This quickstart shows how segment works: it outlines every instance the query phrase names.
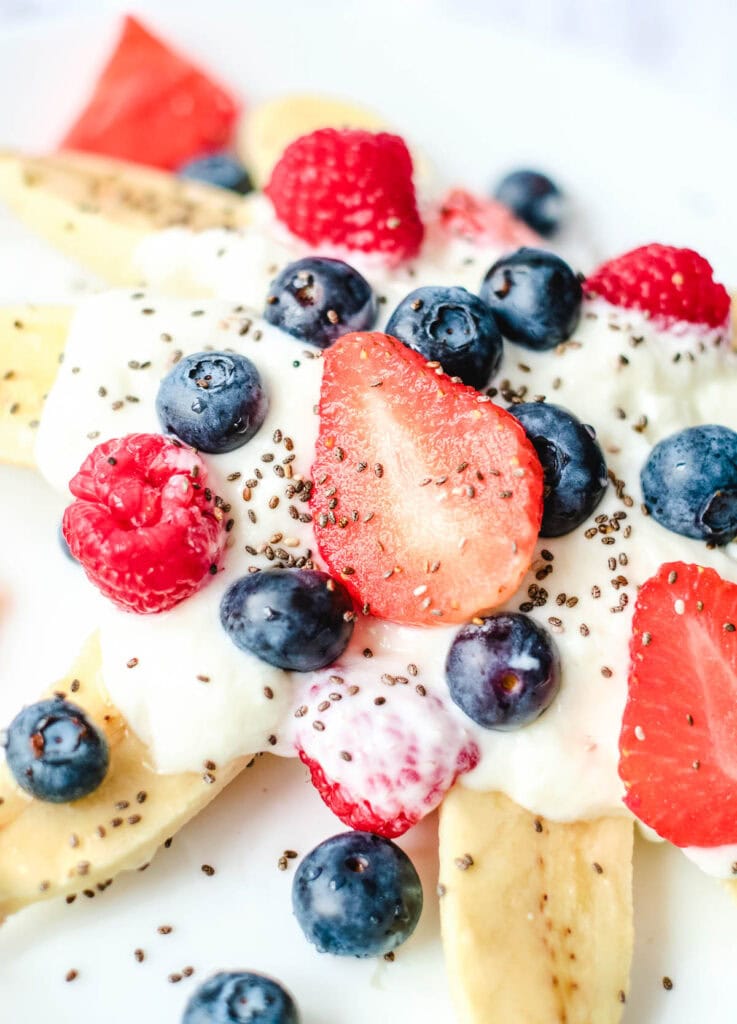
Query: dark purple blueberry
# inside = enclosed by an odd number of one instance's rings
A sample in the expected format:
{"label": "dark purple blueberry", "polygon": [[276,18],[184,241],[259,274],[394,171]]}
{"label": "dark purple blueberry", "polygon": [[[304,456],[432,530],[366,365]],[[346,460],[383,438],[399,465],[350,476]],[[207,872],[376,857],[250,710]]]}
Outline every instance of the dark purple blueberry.
{"label": "dark purple blueberry", "polygon": [[299,1024],[299,1015],[292,996],[275,980],[255,972],[218,972],[199,986],[190,998],[185,1009],[181,1024]]}
{"label": "dark purple blueberry", "polygon": [[475,722],[488,729],[509,730],[519,728],[537,719],[548,707],[558,692],[560,681],[559,657],[556,645],[546,630],[531,618],[520,613],[499,613],[483,618],[481,625],[467,624],[459,630],[449,652],[446,663],[446,676],[452,700]]}
{"label": "dark purple blueberry", "polygon": [[546,175],[538,171],[524,169],[511,172],[501,179],[494,190],[494,196],[512,211],[516,216],[543,237],[550,237],[558,230],[564,210],[565,202],[563,194],[556,184]]}
{"label": "dark purple blueberry", "polygon": [[194,158],[188,161],[180,167],[177,173],[180,178],[196,181],[229,190],[241,194],[248,194],[253,188],[251,180],[244,166],[232,155],[225,153],[215,153]]}

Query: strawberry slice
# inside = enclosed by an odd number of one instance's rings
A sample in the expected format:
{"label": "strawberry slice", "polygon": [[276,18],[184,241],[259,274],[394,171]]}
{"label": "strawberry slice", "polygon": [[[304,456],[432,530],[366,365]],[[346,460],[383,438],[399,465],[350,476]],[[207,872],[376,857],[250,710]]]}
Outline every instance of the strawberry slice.
{"label": "strawberry slice", "polygon": [[679,563],[666,564],[640,588],[633,623],[628,696],[619,743],[620,752],[619,773],[627,789],[625,803],[635,815],[674,845],[708,847],[737,842],[737,585],[723,580],[713,569]]}
{"label": "strawberry slice", "polygon": [[233,96],[184,56],[176,52],[133,17],[126,16],[117,45],[98,81],[89,102],[62,142],[62,148],[82,150],[167,169],[177,169],[186,159],[223,148],[229,142],[239,107]]}
{"label": "strawberry slice", "polygon": [[450,379],[438,366],[381,332],[344,335],[326,354],[319,410],[320,426],[313,471],[312,510],[318,547],[330,569],[374,616],[399,622],[423,625],[463,622],[479,612],[497,607],[514,593],[530,563],[542,516],[542,470],[535,452],[517,420],[474,389]]}
{"label": "strawberry slice", "polygon": [[543,242],[539,235],[511,213],[507,206],[496,200],[479,196],[460,188],[453,188],[443,197],[431,225],[445,237],[458,238],[480,244],[488,244],[511,250],[524,246],[539,247]]}

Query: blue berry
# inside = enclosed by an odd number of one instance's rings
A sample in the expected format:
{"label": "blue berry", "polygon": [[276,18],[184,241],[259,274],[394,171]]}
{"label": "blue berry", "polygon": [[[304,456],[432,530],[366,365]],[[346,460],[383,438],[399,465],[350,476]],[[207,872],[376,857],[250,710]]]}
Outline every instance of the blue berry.
{"label": "blue berry", "polygon": [[386,328],[386,332],[422,354],[426,359],[440,362],[445,372],[478,389],[484,388],[500,366],[503,342],[493,314],[485,302],[462,287],[446,287],[426,286],[412,291],[393,311]]}
{"label": "blue berry", "polygon": [[345,956],[368,957],[384,955],[403,943],[414,931],[422,910],[423,896],[420,880],[410,858],[391,840],[369,833],[352,831],[334,836],[321,843],[303,859],[294,877],[292,891],[293,910],[306,938],[322,952]]}
{"label": "blue berry", "polygon": [[323,349],[328,347],[344,334],[370,328],[374,323],[376,316],[376,302],[370,285],[360,273],[343,261],[322,257],[306,257],[287,265],[271,283],[263,317],[270,323],[305,342]]}
{"label": "blue berry", "polygon": [[731,542],[737,535],[737,433],[721,425],[702,425],[682,430],[666,438],[653,448],[641,472],[641,482],[645,502],[652,517],[669,531],[721,545]]}
{"label": "blue berry", "polygon": [[272,569],[250,574],[233,583],[223,597],[220,610],[221,624],[237,647],[254,654],[262,660],[283,669],[300,672],[311,671],[327,666],[337,659],[346,648],[355,626],[352,601],[345,587],[322,571],[306,569],[300,570]]}
{"label": "blue berry", "polygon": [[526,169],[509,173],[499,181],[494,192],[494,197],[509,208],[517,217],[542,236],[549,237],[555,233],[559,227],[564,208],[564,197],[557,185],[548,177],[540,172]]}
{"label": "blue berry", "polygon": [[555,254],[542,250],[523,247],[497,261],[486,274],[481,286],[480,295],[490,306],[504,337],[532,349],[540,351],[553,348],[571,336],[579,321],[583,294],[580,280],[569,266]]}
{"label": "blue berry", "polygon": [[238,354],[222,352],[200,352],[181,359],[161,381],[156,401],[156,409],[163,432],[174,435],[200,451],[217,454],[235,450],[250,440],[262,425],[268,410],[268,400],[258,370],[250,360]]}
{"label": "blue berry", "polygon": [[459,630],[451,646],[446,663],[446,676],[452,700],[475,722],[488,729],[511,730],[526,725],[538,718],[552,702],[560,687],[560,666],[557,648],[547,631],[526,615],[515,613],[498,613],[484,618],[481,625],[467,624]]}
{"label": "blue berry", "polygon": [[521,423],[536,451],[544,472],[544,507],[540,536],[545,537],[561,536],[573,531],[589,517],[603,498],[607,485],[607,465],[593,428],[580,422],[572,413],[562,407],[544,402],[514,404],[509,410]]}
{"label": "blue berry", "polygon": [[292,996],[276,981],[263,975],[251,972],[218,972],[200,985],[188,1001],[181,1024],[299,1024],[299,1015]]}
{"label": "blue berry", "polygon": [[215,186],[242,194],[252,191],[253,187],[251,180],[244,166],[234,157],[226,153],[217,153],[198,157],[188,161],[179,168],[178,177],[186,179],[196,181]]}
{"label": "blue berry", "polygon": [[98,788],[107,773],[109,762],[108,744],[103,734],[89,720],[81,708],[59,697],[54,697],[26,707],[17,715],[8,728],[5,742],[7,764],[18,785],[33,796],[46,802],[65,803],[80,799]]}

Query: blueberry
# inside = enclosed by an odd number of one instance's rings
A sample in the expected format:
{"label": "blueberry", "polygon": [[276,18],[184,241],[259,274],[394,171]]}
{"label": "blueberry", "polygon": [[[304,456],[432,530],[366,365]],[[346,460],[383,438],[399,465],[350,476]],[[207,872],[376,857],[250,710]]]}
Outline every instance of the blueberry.
{"label": "blueberry", "polygon": [[426,286],[413,291],[394,309],[385,331],[430,360],[438,360],[449,375],[459,377],[467,384],[479,389],[483,388],[498,369],[501,361],[503,342],[493,314],[485,302],[462,287],[446,287]]}
{"label": "blueberry", "polygon": [[18,785],[33,796],[46,802],[65,803],[80,799],[98,788],[107,773],[109,761],[108,745],[104,736],[89,720],[81,708],[59,697],[53,697],[26,707],[17,715],[8,728],[5,742],[7,764]]}
{"label": "blueberry", "polygon": [[542,250],[523,247],[497,261],[486,274],[481,286],[480,295],[490,306],[504,337],[532,349],[541,351],[553,348],[572,334],[579,322],[583,292],[580,280],[569,266],[555,254]]}
{"label": "blueberry", "polygon": [[351,831],[327,839],[310,852],[300,864],[293,881],[292,900],[294,913],[306,937],[319,951],[344,956],[368,957],[385,955],[406,941],[415,929],[422,910],[423,896],[420,880],[410,858],[392,841],[370,833]]}
{"label": "blueberry", "polygon": [[682,430],[666,438],[653,448],[641,472],[641,482],[645,502],[652,517],[668,530],[688,537],[705,540],[718,545],[729,543],[737,536],[737,433],[721,425],[702,425]]}
{"label": "blueberry", "polygon": [[511,172],[502,178],[497,185],[494,194],[495,198],[505,205],[521,220],[542,236],[549,237],[555,233],[559,227],[564,208],[564,197],[557,185],[542,172],[525,169]]}
{"label": "blueberry", "polygon": [[226,153],[217,153],[198,157],[188,161],[179,168],[178,177],[186,179],[196,181],[215,186],[242,194],[252,191],[253,187],[251,180],[244,166],[234,157]]}
{"label": "blueberry", "polygon": [[292,996],[276,981],[263,975],[251,972],[218,972],[198,987],[187,1003],[181,1024],[299,1024],[299,1015]]}
{"label": "blueberry", "polygon": [[200,451],[217,454],[235,450],[250,440],[260,428],[268,412],[268,400],[258,370],[250,360],[238,354],[222,352],[200,352],[181,359],[161,381],[156,401],[156,409],[163,432],[174,435]]}
{"label": "blueberry", "polygon": [[544,472],[544,507],[540,536],[545,537],[562,536],[574,530],[588,518],[601,501],[607,486],[607,465],[593,428],[580,422],[572,413],[562,407],[544,402],[534,402],[510,406],[509,410],[521,423],[536,451]]}
{"label": "blueberry", "polygon": [[298,672],[312,671],[329,665],[339,657],[345,649],[353,632],[354,621],[352,600],[344,586],[320,570],[289,570],[273,569],[247,575],[232,584],[223,597],[220,610],[221,624],[236,646],[277,667]]}
{"label": "blueberry", "polygon": [[558,691],[560,683],[560,666],[557,648],[547,631],[532,619],[520,613],[498,613],[484,618],[481,625],[467,624],[459,630],[451,646],[446,663],[446,676],[452,700],[475,722],[488,729],[511,730],[526,725],[538,718],[551,703]]}
{"label": "blueberry", "polygon": [[323,349],[328,347],[344,334],[370,328],[374,323],[376,316],[376,302],[370,285],[360,273],[343,261],[322,257],[305,257],[286,266],[271,283],[263,317],[270,323],[305,342]]}

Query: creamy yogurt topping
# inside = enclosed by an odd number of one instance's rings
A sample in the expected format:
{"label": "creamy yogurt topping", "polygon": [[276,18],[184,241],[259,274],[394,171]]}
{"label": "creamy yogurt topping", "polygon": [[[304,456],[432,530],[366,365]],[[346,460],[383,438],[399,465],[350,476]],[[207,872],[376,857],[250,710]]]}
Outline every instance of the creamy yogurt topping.
{"label": "creamy yogurt topping", "polygon": [[[199,770],[205,760],[220,762],[259,750],[293,754],[294,713],[313,676],[284,673],[236,649],[219,624],[219,602],[226,587],[253,566],[319,564],[306,499],[318,422],[315,412],[322,366],[320,354],[259,320],[246,304],[262,309],[269,282],[281,265],[299,255],[299,243],[258,231],[253,234],[165,232],[144,242],[140,256],[149,277],[164,285],[172,267],[201,290],[217,291],[223,298],[212,300],[163,299],[144,292],[109,293],[85,301],[72,324],[64,362],[45,408],[36,451],[43,474],[62,491],[94,443],[132,431],[159,431],[153,404],[160,380],[179,356],[201,350],[230,348],[251,358],[261,372],[271,401],[269,415],[255,438],[233,453],[206,457],[216,490],[230,506],[234,522],[220,575],[171,611],[155,616],[133,616],[101,600],[100,617],[104,675],[111,697],[149,748],[159,771]],[[479,746],[481,762],[461,781],[480,790],[501,790],[533,812],[561,821],[625,812],[617,769],[617,742],[626,693],[629,636],[637,587],[665,561],[678,559],[712,566],[725,578],[737,580],[736,546],[715,549],[668,532],[642,513],[638,473],[654,443],[683,426],[716,421],[737,429],[737,407],[732,399],[737,358],[713,333],[660,331],[639,314],[623,313],[599,301],[587,303],[574,338],[553,352],[535,353],[509,343],[495,385],[497,402],[543,395],[595,426],[612,474],[612,482],[592,519],[567,537],[540,540],[529,574],[509,608],[528,612],[552,633],[562,655],[562,689],[548,711],[532,725],[512,732],[487,731],[470,722],[448,699],[443,665],[456,628],[419,629],[363,618],[339,664],[341,675],[382,692],[381,674],[404,674],[411,661],[427,691],[440,697]],[[370,259],[351,258],[387,301],[381,305],[379,328],[406,292],[422,284],[455,283],[475,290],[495,255],[456,242],[427,252],[413,267],[389,273]],[[735,850],[687,851],[709,872],[729,876]]]}

